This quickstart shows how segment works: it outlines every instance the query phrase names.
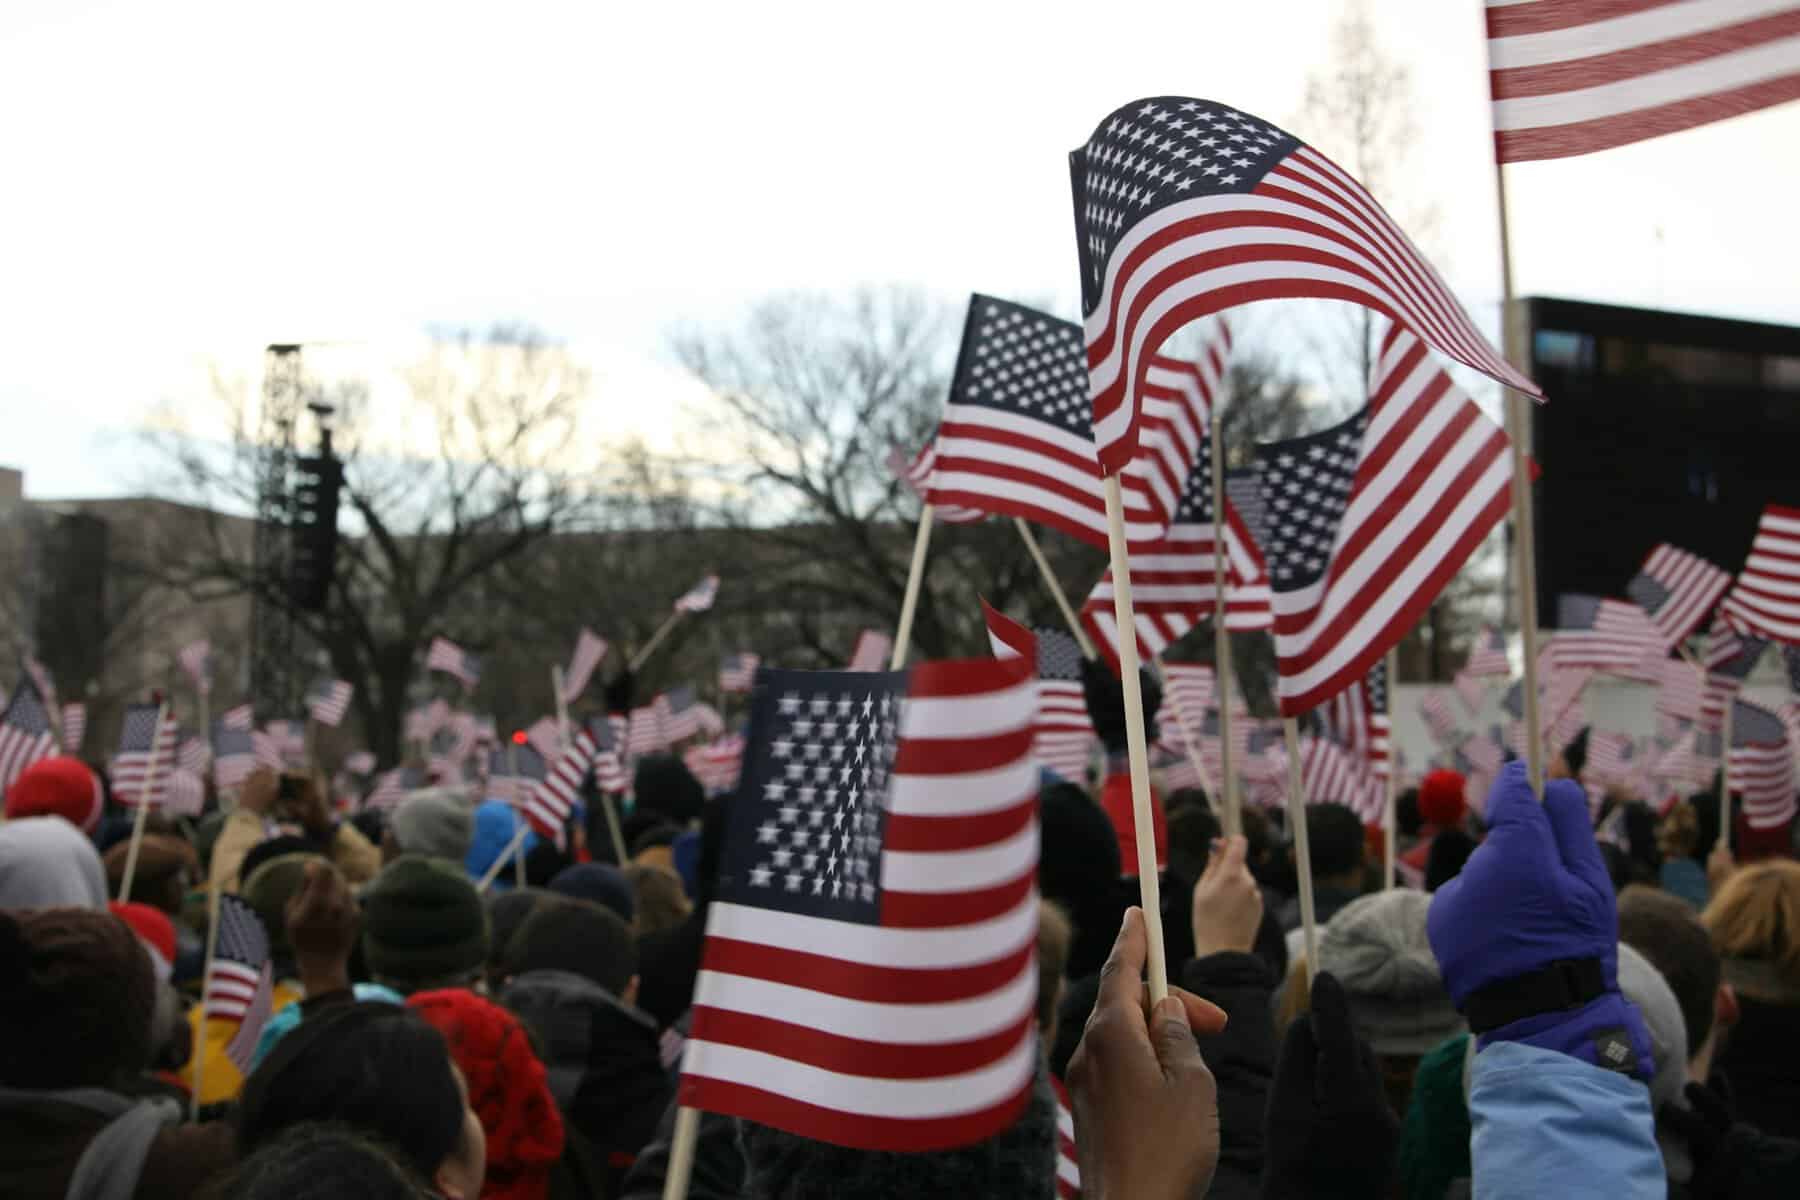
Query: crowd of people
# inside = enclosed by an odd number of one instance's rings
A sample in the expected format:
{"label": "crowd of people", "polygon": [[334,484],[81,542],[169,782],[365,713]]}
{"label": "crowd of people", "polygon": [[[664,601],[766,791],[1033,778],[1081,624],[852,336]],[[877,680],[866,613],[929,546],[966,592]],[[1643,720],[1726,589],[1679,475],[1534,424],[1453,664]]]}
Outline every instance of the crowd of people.
{"label": "crowd of people", "polygon": [[[1281,811],[1245,810],[1240,834],[1225,837],[1223,804],[1195,789],[1156,797],[1161,912],[1141,911],[1116,685],[1088,679],[1089,707],[1109,759],[1099,780],[1044,779],[1040,797],[1039,1080],[1019,1121],[984,1143],[924,1155],[847,1149],[736,1118],[702,1114],[687,1194],[698,1198],[933,1195],[1158,1197],[1789,1196],[1800,1194],[1800,869],[1789,853],[1739,854],[1703,826],[1713,800],[1678,801],[1659,819],[1641,797],[1587,795],[1578,744],[1557,755],[1541,800],[1515,761],[1486,796],[1468,796],[1454,772],[1431,772],[1397,804],[1396,887],[1386,887],[1382,833],[1335,804],[1306,809],[1317,962],[1307,962],[1296,855]],[[113,804],[105,775],[69,757],[35,763],[6,791],[0,836],[0,1196],[163,1200],[176,1197],[657,1197],[670,1170],[681,1057],[730,795],[709,796],[676,757],[640,759],[623,819],[624,863],[591,793],[562,841],[519,833],[512,806],[457,785],[415,792],[391,810],[335,811],[318,773],[259,771],[195,821],[148,815],[123,897],[134,815]],[[241,1022],[204,1015],[199,1000],[218,897],[237,895],[269,934],[270,1011],[250,1052],[236,1044]],[[1152,921],[1160,925],[1172,991],[1153,1006],[1143,982]]]}

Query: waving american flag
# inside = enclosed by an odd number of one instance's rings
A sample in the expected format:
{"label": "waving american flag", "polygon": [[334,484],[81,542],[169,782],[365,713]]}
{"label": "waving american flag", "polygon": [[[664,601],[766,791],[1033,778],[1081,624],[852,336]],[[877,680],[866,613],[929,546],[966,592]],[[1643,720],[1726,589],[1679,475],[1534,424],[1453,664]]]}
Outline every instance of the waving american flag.
{"label": "waving american flag", "polygon": [[428,670],[443,672],[459,680],[466,690],[472,690],[478,685],[481,667],[480,661],[449,639],[440,636],[433,639],[429,646],[425,665]]}
{"label": "waving american flag", "polygon": [[56,748],[49,711],[34,682],[28,677],[20,682],[0,714],[0,793],[4,793],[22,771],[33,763],[54,754]]}

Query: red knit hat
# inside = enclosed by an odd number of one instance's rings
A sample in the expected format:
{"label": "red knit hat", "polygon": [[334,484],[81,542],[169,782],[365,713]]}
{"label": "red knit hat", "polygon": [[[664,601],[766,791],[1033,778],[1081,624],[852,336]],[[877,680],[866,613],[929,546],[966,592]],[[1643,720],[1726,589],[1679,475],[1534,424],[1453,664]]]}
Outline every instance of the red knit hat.
{"label": "red knit hat", "polygon": [[565,1138],[563,1122],[547,1083],[546,1069],[533,1050],[524,1029],[511,1013],[465,989],[445,989],[412,994],[406,1003],[446,1036],[453,1059],[466,1077],[470,1105],[481,1122],[487,1141],[487,1163],[482,1200],[544,1200],[548,1193],[549,1171],[562,1155]]}
{"label": "red knit hat", "polygon": [[151,954],[153,966],[159,982],[167,982],[171,976],[176,950],[176,937],[174,927],[168,916],[150,905],[139,902],[109,901],[108,909],[130,926],[140,942]]}
{"label": "red knit hat", "polygon": [[33,816],[55,815],[63,817],[85,833],[93,834],[102,814],[103,796],[98,776],[78,759],[66,755],[39,760],[30,766],[6,789],[4,813],[7,820]]}
{"label": "red knit hat", "polygon": [[1454,827],[1461,823],[1466,812],[1465,779],[1459,772],[1447,769],[1440,769],[1427,773],[1418,787],[1418,806],[1421,819],[1424,823],[1442,828]]}

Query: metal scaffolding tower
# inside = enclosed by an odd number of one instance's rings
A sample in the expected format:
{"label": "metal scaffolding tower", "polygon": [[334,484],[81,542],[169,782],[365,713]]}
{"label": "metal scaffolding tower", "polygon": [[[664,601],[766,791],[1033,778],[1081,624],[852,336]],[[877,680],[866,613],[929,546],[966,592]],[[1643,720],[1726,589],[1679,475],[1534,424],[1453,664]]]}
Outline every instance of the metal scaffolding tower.
{"label": "metal scaffolding tower", "polygon": [[290,715],[297,708],[301,683],[296,661],[296,623],[287,597],[292,557],[291,536],[295,425],[303,401],[301,347],[297,344],[272,344],[266,348],[262,403],[257,448],[257,516],[253,557],[258,584],[254,593],[251,635],[250,698],[263,719]]}

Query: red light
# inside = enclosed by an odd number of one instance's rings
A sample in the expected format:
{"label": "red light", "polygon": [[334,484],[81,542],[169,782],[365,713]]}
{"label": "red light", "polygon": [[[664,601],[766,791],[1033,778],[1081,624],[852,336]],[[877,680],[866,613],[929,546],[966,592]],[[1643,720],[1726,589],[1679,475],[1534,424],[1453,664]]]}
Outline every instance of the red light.
{"label": "red light", "polygon": [[528,739],[526,732],[522,730],[515,730],[512,736],[512,742],[518,745],[522,745],[526,743]]}

